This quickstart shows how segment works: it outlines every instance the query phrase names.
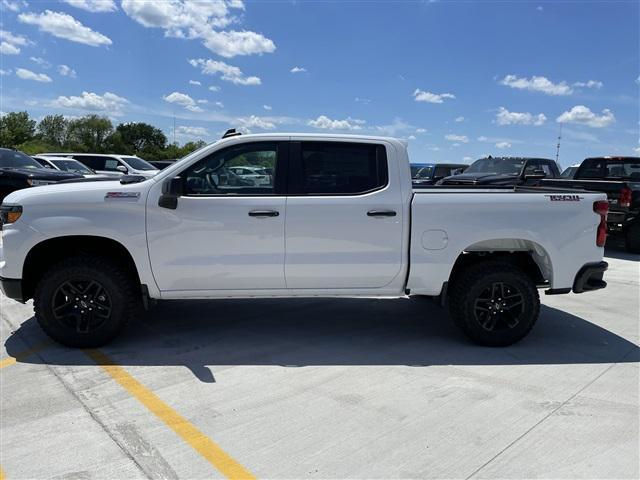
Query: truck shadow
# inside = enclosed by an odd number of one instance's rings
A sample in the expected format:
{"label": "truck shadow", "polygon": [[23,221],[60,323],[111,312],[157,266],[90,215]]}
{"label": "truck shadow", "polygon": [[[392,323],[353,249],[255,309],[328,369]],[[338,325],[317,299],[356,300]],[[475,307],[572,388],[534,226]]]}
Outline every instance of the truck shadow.
{"label": "truck shadow", "polygon": [[[591,364],[640,361],[640,349],[637,345],[584,319],[548,306],[542,306],[540,320],[529,336],[518,344],[505,348],[486,348],[469,343],[449,321],[446,311],[425,298],[395,299],[351,298],[347,299],[274,299],[191,301],[164,301],[111,344],[100,349],[121,366],[185,366],[203,382],[215,382],[210,366],[285,366],[290,367],[325,366],[404,365],[408,366],[457,365]],[[39,353],[18,360],[25,363],[57,365],[96,365],[83,351],[52,345]],[[44,335],[33,317],[24,322],[5,342],[8,355],[20,357],[26,346],[42,342]]]}

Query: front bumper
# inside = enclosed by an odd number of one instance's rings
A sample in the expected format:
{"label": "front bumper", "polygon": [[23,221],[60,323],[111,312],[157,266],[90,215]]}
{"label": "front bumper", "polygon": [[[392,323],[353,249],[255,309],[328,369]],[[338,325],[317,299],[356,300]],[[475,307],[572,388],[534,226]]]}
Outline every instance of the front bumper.
{"label": "front bumper", "polygon": [[603,279],[604,272],[608,269],[608,262],[603,261],[586,264],[580,269],[575,278],[572,289],[574,293],[581,293],[605,288],[608,284]]}
{"label": "front bumper", "polygon": [[24,303],[22,287],[22,283],[21,279],[13,279],[0,277],[0,289],[5,296],[19,302]]}

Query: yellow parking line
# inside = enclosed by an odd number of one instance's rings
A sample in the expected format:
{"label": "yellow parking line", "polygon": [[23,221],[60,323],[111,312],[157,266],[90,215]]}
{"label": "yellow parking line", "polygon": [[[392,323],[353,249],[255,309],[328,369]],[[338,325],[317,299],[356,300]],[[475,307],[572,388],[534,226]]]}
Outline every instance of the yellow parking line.
{"label": "yellow parking line", "polygon": [[114,363],[108,356],[98,350],[85,350],[86,354],[90,357],[126,390],[177,434],[189,445],[199,453],[225,476],[230,479],[254,479],[257,478],[230,456],[218,445],[163,401],[155,394],[140,383],[123,368]]}
{"label": "yellow parking line", "polygon": [[6,478],[5,474],[1,466],[0,469],[0,480],[5,480]]}
{"label": "yellow parking line", "polygon": [[[32,348],[26,350],[19,353],[14,357],[10,356],[0,361],[0,369],[7,367],[25,359],[26,358],[38,352],[51,345],[52,341],[45,341],[38,344]],[[0,480],[2,480],[1,476]]]}

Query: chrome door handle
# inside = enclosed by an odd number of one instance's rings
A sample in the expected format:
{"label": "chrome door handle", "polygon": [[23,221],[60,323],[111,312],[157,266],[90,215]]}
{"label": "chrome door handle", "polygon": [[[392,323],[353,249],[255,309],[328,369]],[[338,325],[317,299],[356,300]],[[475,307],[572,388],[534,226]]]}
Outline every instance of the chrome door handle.
{"label": "chrome door handle", "polygon": [[254,217],[262,218],[271,217],[275,217],[279,216],[279,212],[278,211],[270,210],[253,210],[248,213],[249,216]]}
{"label": "chrome door handle", "polygon": [[394,211],[390,210],[371,210],[367,212],[367,216],[374,217],[393,217],[397,215],[398,214]]}

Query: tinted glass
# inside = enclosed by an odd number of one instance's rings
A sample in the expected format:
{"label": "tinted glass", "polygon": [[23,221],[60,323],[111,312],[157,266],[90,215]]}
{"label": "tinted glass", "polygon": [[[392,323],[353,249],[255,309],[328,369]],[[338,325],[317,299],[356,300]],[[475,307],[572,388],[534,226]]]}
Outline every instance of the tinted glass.
{"label": "tinted glass", "polygon": [[585,165],[580,170],[579,178],[595,178],[630,179],[633,173],[635,179],[640,173],[640,159],[634,159],[630,158],[628,159],[613,160],[611,159],[594,159],[587,161]]}
{"label": "tinted glass", "polygon": [[[277,160],[277,144],[272,142],[262,142],[231,147],[214,153],[197,163],[182,174],[185,181],[185,190],[188,195],[218,195],[222,194],[237,195],[268,195],[274,193],[275,175]],[[254,169],[258,172],[266,173],[253,173]]]}
{"label": "tinted glass", "polygon": [[39,163],[43,168],[53,169],[53,168],[49,163],[48,161],[41,158],[33,157],[32,157],[35,161]]}
{"label": "tinted glass", "polygon": [[0,149],[0,167],[11,168],[18,168],[39,169],[44,168],[39,163],[32,158],[21,152],[17,151]]}
{"label": "tinted glass", "polygon": [[525,159],[513,158],[485,158],[476,161],[465,170],[465,173],[491,173],[496,174],[519,175],[525,162]]}
{"label": "tinted glass", "polygon": [[426,179],[431,178],[433,171],[433,166],[420,167],[422,166],[411,166],[411,174],[413,179]]}
{"label": "tinted glass", "polygon": [[143,171],[152,170],[156,170],[158,169],[144,160],[137,157],[129,156],[124,156],[120,158],[122,158],[128,165],[134,169]]}
{"label": "tinted glass", "polygon": [[313,194],[356,194],[371,191],[386,185],[387,181],[387,167],[384,147],[372,144],[361,144],[342,142],[302,142],[301,146],[302,162],[302,189],[304,193]]}
{"label": "tinted glass", "polygon": [[70,172],[84,174],[91,174],[94,172],[87,167],[81,163],[77,161],[72,159],[66,160],[50,160],[59,170]]}
{"label": "tinted glass", "polygon": [[75,159],[89,167],[94,170],[105,170],[105,157],[79,156],[74,156]]}

